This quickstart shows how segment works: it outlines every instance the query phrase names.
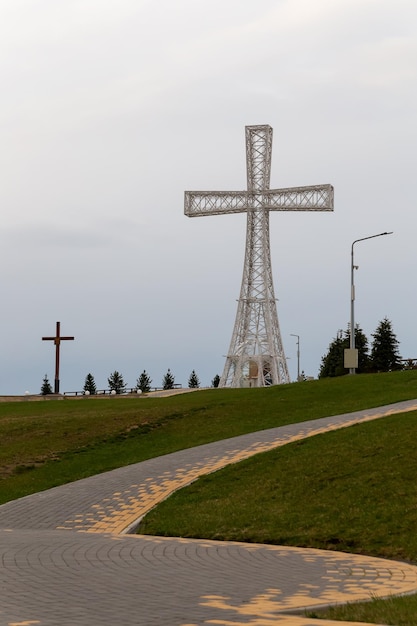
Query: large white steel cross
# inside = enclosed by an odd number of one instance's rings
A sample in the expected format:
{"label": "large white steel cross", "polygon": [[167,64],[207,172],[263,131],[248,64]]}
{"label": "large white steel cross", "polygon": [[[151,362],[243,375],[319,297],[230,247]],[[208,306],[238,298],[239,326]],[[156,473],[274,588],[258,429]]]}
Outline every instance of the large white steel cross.
{"label": "large white steel cross", "polygon": [[190,217],[243,212],[247,212],[246,248],[242,282],[235,324],[219,387],[264,386],[289,382],[290,379],[281,338],[274,292],[270,257],[269,214],[270,210],[285,211],[332,211],[334,194],[331,184],[270,190],[270,178],[273,129],[269,125],[246,126],[247,191],[216,192],[200,191],[185,191],[185,215]]}

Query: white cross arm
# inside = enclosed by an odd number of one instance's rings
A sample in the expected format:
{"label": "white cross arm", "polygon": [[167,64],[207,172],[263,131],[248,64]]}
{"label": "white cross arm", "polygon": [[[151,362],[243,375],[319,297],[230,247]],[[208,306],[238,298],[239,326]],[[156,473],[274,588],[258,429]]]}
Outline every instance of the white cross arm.
{"label": "white cross arm", "polygon": [[238,192],[225,192],[185,191],[184,210],[185,215],[190,217],[195,216],[199,216],[216,215],[226,213],[235,213],[246,212],[248,209],[248,194],[246,191]]}
{"label": "white cross arm", "polygon": [[245,212],[260,205],[267,210],[273,210],[290,211],[294,210],[305,211],[309,210],[320,211],[333,211],[334,194],[332,185],[316,185],[307,187],[298,187],[275,190],[266,190],[251,192],[245,191],[225,192],[185,191],[184,212],[187,217],[202,216]]}
{"label": "white cross arm", "polygon": [[268,190],[263,193],[265,200],[265,207],[271,210],[290,211],[296,210],[301,211],[333,211],[334,207],[334,189],[332,185],[327,184],[325,185],[319,185],[273,190]]}

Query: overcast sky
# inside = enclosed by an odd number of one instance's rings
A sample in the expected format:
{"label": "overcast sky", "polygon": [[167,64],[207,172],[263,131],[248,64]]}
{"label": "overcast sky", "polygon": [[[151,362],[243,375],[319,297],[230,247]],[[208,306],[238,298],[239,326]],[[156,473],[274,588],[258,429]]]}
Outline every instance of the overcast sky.
{"label": "overcast sky", "polygon": [[353,240],[389,230],[395,234],[355,245],[356,319],[369,339],[382,318],[391,318],[403,358],[417,357],[416,304],[417,259],[415,201],[412,197],[416,166],[417,56],[417,3],[411,0],[159,0],[2,0],[0,7],[0,168],[1,324],[0,394],[39,393],[44,374],[54,383],[54,345],[41,337],[54,334],[56,321],[60,321],[62,334],[76,336],[73,342],[63,342],[61,352],[61,391],[81,390],[87,373],[93,373],[98,389],[106,388],[109,374],[117,369],[131,387],[145,368],[157,387],[169,367],[178,383],[186,386],[192,368],[205,386],[222,371],[234,324],[243,266],[246,218],[244,214],[189,218],[183,215],[184,190],[240,190],[246,188],[244,125],[269,124],[274,128],[271,188],[329,183],[335,187],[335,213],[272,213],[270,222],[273,275],[282,337],[292,379],[297,373],[296,334],[300,335],[301,367],[307,375],[317,376],[322,357],[339,328],[346,329],[350,313],[350,248]]}

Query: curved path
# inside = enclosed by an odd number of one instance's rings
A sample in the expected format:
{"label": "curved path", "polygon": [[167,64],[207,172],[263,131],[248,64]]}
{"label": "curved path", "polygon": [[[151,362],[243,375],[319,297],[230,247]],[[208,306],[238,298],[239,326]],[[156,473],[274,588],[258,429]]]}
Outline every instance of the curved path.
{"label": "curved path", "polygon": [[393,594],[417,592],[417,567],[398,562],[327,551],[239,543],[150,537],[127,534],[150,509],[171,493],[202,475],[253,455],[305,437],[398,413],[417,410],[417,400],[266,430],[189,449],[105,473],[0,505],[0,626],[156,626],[245,625],[268,626],[275,624],[313,626],[332,623],[293,616],[295,611],[336,602],[343,602]]}

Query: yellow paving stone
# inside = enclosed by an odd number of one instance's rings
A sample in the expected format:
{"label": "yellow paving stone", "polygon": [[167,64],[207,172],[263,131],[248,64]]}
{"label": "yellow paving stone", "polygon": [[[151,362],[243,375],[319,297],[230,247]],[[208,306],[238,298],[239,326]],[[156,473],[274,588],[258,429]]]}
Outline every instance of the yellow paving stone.
{"label": "yellow paving stone", "polygon": [[26,620],[24,621],[14,622],[10,622],[9,621],[8,626],[32,626],[37,624],[41,624],[42,623],[38,620]]}

